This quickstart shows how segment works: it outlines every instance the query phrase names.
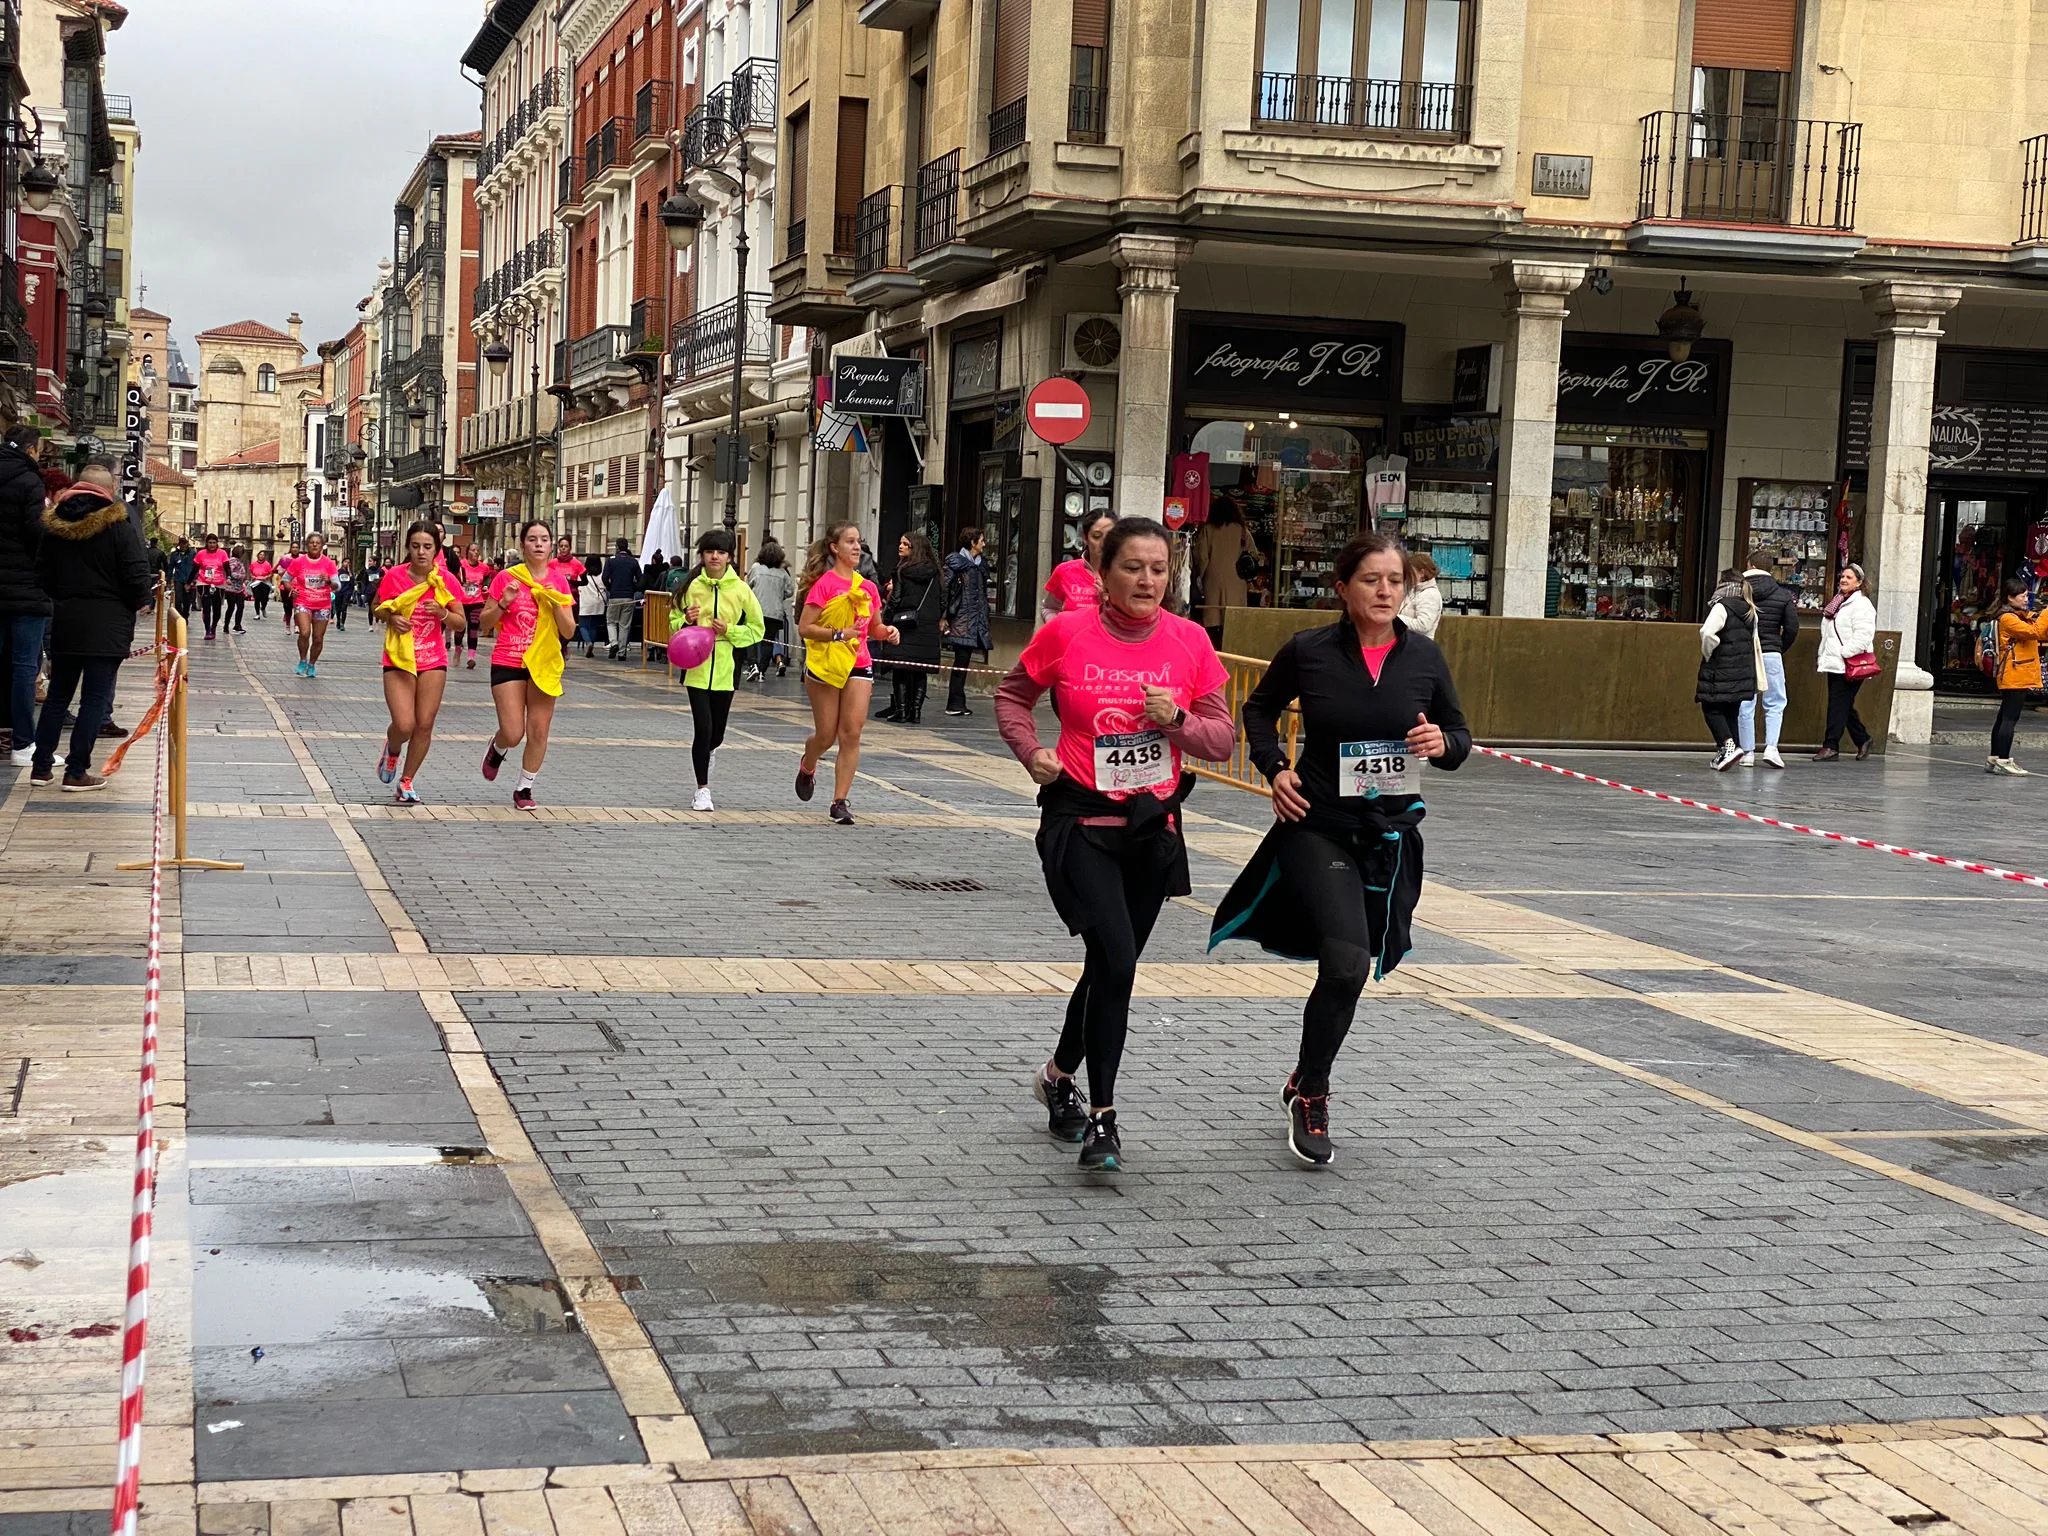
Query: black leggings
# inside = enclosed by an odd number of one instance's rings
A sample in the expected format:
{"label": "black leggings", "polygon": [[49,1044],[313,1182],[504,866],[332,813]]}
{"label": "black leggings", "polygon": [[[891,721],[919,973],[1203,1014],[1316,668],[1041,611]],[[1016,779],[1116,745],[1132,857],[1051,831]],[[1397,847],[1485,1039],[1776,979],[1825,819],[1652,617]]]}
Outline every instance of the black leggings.
{"label": "black leggings", "polygon": [[953,710],[963,710],[967,707],[966,698],[967,669],[974,653],[975,647],[952,646],[952,667],[950,671],[947,708]]}
{"label": "black leggings", "polygon": [[2002,759],[2010,757],[2017,726],[2029,695],[2029,690],[2000,690],[2000,706],[1992,731],[1991,756]]}
{"label": "black leggings", "polygon": [[201,585],[199,589],[202,612],[206,630],[210,633],[216,629],[221,615],[225,593],[223,588],[209,585]]}
{"label": "black leggings", "polygon": [[1122,851],[1123,833],[1118,829],[1075,828],[1066,848],[1066,874],[1071,887],[1087,907],[1082,937],[1086,956],[1083,972],[1068,1005],[1063,1030],[1052,1060],[1060,1072],[1071,1074],[1086,1060],[1092,1107],[1107,1108],[1115,1105],[1115,1082],[1127,1034],[1129,1009],[1137,963],[1167,895],[1167,872],[1158,867],[1155,851],[1142,841],[1133,852]]}
{"label": "black leggings", "polygon": [[1738,714],[1743,705],[1711,703],[1702,703],[1701,708],[1717,749],[1725,744],[1738,741]]}
{"label": "black leggings", "polygon": [[697,786],[708,787],[712,754],[723,742],[734,695],[732,691],[687,687],[693,719],[694,730],[691,751]]}
{"label": "black leggings", "polygon": [[224,626],[231,629],[241,628],[247,599],[246,594],[229,591],[225,596]]}
{"label": "black leggings", "polygon": [[1296,1090],[1311,1097],[1329,1093],[1331,1067],[1354,1021],[1358,1001],[1371,970],[1372,954],[1365,907],[1365,878],[1352,851],[1297,822],[1282,829],[1275,848],[1279,870],[1302,910],[1315,915],[1318,975],[1306,1003],[1296,1073]]}
{"label": "black leggings", "polygon": [[267,583],[258,583],[250,589],[254,600],[254,616],[259,619],[265,616],[272,589]]}
{"label": "black leggings", "polygon": [[465,604],[465,639],[467,651],[473,655],[477,648],[483,604]]}

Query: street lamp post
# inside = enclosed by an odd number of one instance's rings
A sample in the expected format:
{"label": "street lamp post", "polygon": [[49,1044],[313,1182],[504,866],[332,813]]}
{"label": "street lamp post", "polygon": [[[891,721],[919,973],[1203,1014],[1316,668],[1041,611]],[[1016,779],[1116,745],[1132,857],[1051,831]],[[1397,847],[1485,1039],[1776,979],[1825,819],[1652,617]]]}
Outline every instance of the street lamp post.
{"label": "street lamp post", "polygon": [[[514,334],[523,323],[529,348],[530,372],[526,501],[523,521],[537,517],[539,441],[538,417],[541,377],[539,343],[544,313],[538,305],[522,304],[512,317]],[[501,380],[506,376],[513,356],[511,349],[500,339],[484,349],[482,356],[495,377]]]}
{"label": "street lamp post", "polygon": [[[726,484],[725,529],[734,538],[736,556],[740,489],[746,473],[746,453],[742,411],[743,374],[748,326],[746,283],[750,248],[746,223],[747,151],[743,124],[734,123],[730,144],[738,146],[736,174],[708,165],[703,168],[733,188],[736,225],[734,243],[736,279],[730,418],[719,458]],[[706,208],[679,190],[664,202],[658,214],[675,251],[692,249],[707,217]]]}

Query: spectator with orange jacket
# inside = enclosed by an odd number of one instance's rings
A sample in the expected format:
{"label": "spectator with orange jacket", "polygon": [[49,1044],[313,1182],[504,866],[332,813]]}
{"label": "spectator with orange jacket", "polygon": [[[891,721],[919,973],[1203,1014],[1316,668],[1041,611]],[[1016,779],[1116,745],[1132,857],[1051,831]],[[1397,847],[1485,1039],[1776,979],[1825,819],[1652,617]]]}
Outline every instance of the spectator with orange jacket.
{"label": "spectator with orange jacket", "polygon": [[2007,577],[2001,589],[2001,601],[1995,615],[1996,648],[1994,677],[2001,705],[1993,727],[1987,774],[2026,777],[2028,772],[2015,763],[2011,755],[2016,726],[2029,695],[2044,688],[2041,643],[2048,635],[2048,608],[2035,612],[2026,607],[2028,584],[2022,576]]}

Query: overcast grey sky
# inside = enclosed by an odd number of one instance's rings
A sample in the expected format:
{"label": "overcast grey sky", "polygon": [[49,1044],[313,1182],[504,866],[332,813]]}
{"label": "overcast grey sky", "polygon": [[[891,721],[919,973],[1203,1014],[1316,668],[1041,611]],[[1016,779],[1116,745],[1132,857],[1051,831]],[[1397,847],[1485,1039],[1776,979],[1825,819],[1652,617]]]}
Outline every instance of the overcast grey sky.
{"label": "overcast grey sky", "polygon": [[144,142],[138,170],[135,255],[150,307],[169,315],[189,361],[197,364],[191,338],[211,326],[252,318],[281,328],[292,309],[303,314],[307,346],[344,334],[391,244],[391,207],[433,134],[477,129],[480,99],[458,62],[485,14],[482,0],[128,0],[129,20],[108,42],[107,89],[131,95]]}

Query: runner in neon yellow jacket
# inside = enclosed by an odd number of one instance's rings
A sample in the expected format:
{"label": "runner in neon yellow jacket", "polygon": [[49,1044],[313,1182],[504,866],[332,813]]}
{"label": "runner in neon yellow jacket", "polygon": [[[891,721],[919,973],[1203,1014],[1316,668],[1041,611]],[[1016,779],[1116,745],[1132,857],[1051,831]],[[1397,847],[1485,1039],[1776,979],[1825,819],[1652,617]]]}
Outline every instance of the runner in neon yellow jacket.
{"label": "runner in neon yellow jacket", "polygon": [[722,529],[712,529],[697,542],[702,567],[678,599],[677,629],[689,625],[711,628],[715,637],[711,656],[683,674],[694,723],[692,754],[697,786],[693,809],[713,810],[709,787],[712,754],[723,741],[738,670],[737,656],[760,642],[765,632],[762,610],[748,583],[732,571],[732,537]]}

